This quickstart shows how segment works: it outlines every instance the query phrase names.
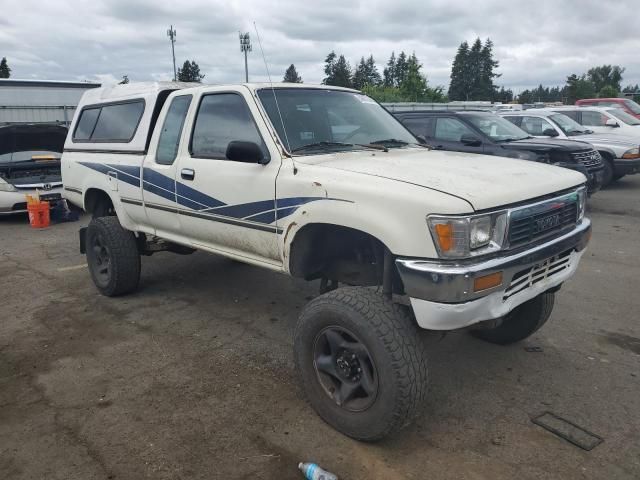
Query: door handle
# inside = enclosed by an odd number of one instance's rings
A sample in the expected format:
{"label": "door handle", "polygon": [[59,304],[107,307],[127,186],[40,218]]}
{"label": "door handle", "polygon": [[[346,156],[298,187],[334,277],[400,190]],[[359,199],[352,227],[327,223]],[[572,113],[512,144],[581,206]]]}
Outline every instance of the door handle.
{"label": "door handle", "polygon": [[192,169],[187,168],[183,168],[181,171],[181,178],[187,180],[194,180],[195,176],[195,171]]}

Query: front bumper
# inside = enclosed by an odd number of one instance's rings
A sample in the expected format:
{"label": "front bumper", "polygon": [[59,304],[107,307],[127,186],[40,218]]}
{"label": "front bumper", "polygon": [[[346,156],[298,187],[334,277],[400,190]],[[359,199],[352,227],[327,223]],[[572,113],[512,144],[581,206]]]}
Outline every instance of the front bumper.
{"label": "front bumper", "polygon": [[31,195],[33,196],[40,195],[41,199],[48,201],[52,204],[62,199],[62,194],[63,190],[61,186],[59,187],[55,187],[49,190],[25,189],[10,192],[0,191],[0,215],[6,215],[17,214],[27,212],[26,195]]}
{"label": "front bumper", "polygon": [[615,159],[614,164],[614,171],[616,175],[626,175],[640,173],[640,159]]}
{"label": "front bumper", "polygon": [[[521,304],[548,290],[560,285],[574,274],[591,234],[591,222],[584,218],[581,223],[570,232],[552,240],[518,253],[469,264],[456,264],[434,261],[403,259],[397,259],[396,264],[419,325],[423,328],[433,330],[450,330],[465,327],[482,321],[500,318]],[[474,280],[502,271],[502,282],[494,288],[474,292]]]}

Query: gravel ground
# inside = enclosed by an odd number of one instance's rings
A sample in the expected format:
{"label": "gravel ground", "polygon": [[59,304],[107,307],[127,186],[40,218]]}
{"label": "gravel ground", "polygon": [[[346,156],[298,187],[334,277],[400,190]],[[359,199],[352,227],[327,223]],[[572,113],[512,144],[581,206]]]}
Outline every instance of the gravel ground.
{"label": "gravel ground", "polygon": [[[522,344],[506,347],[486,344],[463,333],[441,337],[424,335],[430,352],[430,391],[421,417],[399,435],[376,444],[363,444],[346,438],[322,423],[302,398],[292,366],[291,339],[299,309],[317,293],[318,285],[202,253],[186,256],[162,253],[144,259],[140,292],[113,300],[97,294],[78,249],[77,230],[89,218],[39,231],[30,230],[24,217],[0,219],[0,412],[0,479],[299,479],[298,461],[315,460],[344,479],[640,479],[640,293],[640,174],[595,195],[588,203],[595,234],[576,277],[560,291],[552,318],[544,328]],[[604,442],[590,451],[583,450],[532,423],[531,419],[548,410],[604,438]]]}

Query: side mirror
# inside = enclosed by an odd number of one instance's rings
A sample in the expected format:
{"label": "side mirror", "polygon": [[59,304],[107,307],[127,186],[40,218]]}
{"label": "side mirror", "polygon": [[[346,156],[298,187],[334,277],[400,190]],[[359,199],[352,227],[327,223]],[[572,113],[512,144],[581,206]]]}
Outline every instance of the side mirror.
{"label": "side mirror", "polygon": [[246,163],[252,163],[265,164],[269,162],[269,158],[265,158],[260,146],[253,142],[241,141],[231,141],[228,145],[226,152],[226,158],[229,160]]}
{"label": "side mirror", "polygon": [[610,118],[606,120],[605,125],[611,127],[618,127],[620,126],[618,122],[615,120]]}
{"label": "side mirror", "polygon": [[482,143],[481,139],[474,135],[470,134],[463,134],[460,139],[461,142],[466,146],[478,146],[482,145]]}
{"label": "side mirror", "polygon": [[423,135],[417,135],[416,137],[418,140],[420,144],[424,145],[428,144],[428,142],[425,136]]}
{"label": "side mirror", "polygon": [[559,136],[558,132],[554,129],[550,128],[546,128],[542,133],[542,135],[550,137],[555,137]]}

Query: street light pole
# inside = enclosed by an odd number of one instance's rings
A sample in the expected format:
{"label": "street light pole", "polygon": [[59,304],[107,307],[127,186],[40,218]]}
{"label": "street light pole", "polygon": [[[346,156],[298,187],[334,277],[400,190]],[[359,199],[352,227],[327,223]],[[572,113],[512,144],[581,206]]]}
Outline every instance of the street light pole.
{"label": "street light pole", "polygon": [[240,44],[241,50],[244,54],[245,66],[245,82],[249,83],[248,82],[248,65],[247,54],[252,51],[252,48],[249,33],[248,32],[244,33],[239,33]]}
{"label": "street light pole", "polygon": [[174,47],[176,36],[176,30],[172,28],[174,27],[171,25],[169,30],[167,30],[167,36],[170,38],[172,51],[173,65],[174,77],[173,81],[177,81],[177,75],[175,57],[175,52]]}

